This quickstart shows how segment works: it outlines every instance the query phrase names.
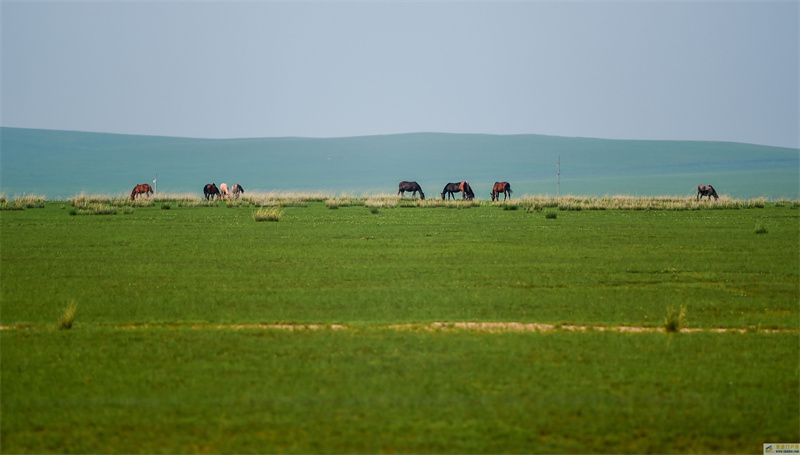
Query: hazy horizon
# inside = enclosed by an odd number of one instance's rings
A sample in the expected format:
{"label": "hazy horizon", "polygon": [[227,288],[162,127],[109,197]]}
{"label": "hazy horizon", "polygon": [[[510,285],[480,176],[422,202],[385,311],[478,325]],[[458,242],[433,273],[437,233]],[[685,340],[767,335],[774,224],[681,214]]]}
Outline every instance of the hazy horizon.
{"label": "hazy horizon", "polygon": [[582,139],[606,141],[628,141],[633,142],[642,141],[665,142],[699,142],[741,144],[790,149],[800,151],[800,147],[788,147],[765,144],[731,141],[707,140],[667,139],[640,139],[601,137],[578,136],[565,136],[535,133],[483,133],[479,132],[465,133],[460,133],[437,131],[414,131],[395,133],[390,132],[364,135],[340,136],[258,136],[224,137],[182,136],[107,132],[99,131],[18,127],[0,126],[0,128],[10,128],[26,130],[35,130],[71,133],[102,134],[126,136],[135,136],[171,139],[191,139],[215,141],[230,141],[254,139],[342,139],[394,136],[431,134],[473,136],[536,136],[571,139]]}
{"label": "hazy horizon", "polygon": [[152,182],[157,172],[160,192],[201,194],[205,183],[240,183],[249,191],[305,191],[335,193],[395,193],[401,180],[416,180],[430,197],[435,196],[447,182],[470,181],[479,199],[487,199],[490,185],[496,181],[510,181],[515,194],[557,194],[557,161],[561,159],[561,194],[586,195],[692,195],[697,184],[712,184],[721,193],[736,198],[768,197],[797,199],[800,194],[799,150],[739,143],[688,141],[649,141],[572,138],[538,135],[505,135],[426,133],[330,138],[265,138],[209,139],[7,128],[0,128],[0,145],[5,152],[0,156],[0,191],[8,194],[35,193],[62,200],[83,192],[94,194],[125,194],[136,184]]}

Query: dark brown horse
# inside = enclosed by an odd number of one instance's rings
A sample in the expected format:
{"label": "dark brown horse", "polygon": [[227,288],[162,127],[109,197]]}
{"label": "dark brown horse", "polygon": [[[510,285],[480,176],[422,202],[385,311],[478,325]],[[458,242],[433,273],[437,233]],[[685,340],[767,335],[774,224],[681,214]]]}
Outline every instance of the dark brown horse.
{"label": "dark brown horse", "polygon": [[467,181],[463,181],[458,183],[448,183],[444,188],[441,194],[442,200],[445,200],[446,194],[448,200],[451,196],[454,200],[455,198],[454,193],[462,192],[462,200],[466,199],[470,200],[474,199],[474,193],[471,188]]}
{"label": "dark brown horse", "polygon": [[699,185],[697,188],[696,200],[701,200],[703,196],[707,196],[709,200],[713,196],[717,200],[720,198],[714,188],[710,185]]}
{"label": "dark brown horse", "polygon": [[220,192],[218,188],[214,183],[211,184],[206,184],[204,188],[204,195],[207,201],[209,199],[213,200],[214,196],[220,196]]}
{"label": "dark brown horse", "polygon": [[131,200],[133,200],[141,194],[145,194],[149,198],[150,193],[154,193],[151,186],[148,184],[137,184],[134,188],[131,194]]}
{"label": "dark brown horse", "polygon": [[462,200],[465,198],[470,201],[474,199],[475,195],[467,181],[462,181],[461,184],[462,196]]}
{"label": "dark brown horse", "polygon": [[235,183],[232,188],[232,192],[234,196],[234,197],[238,199],[239,195],[244,193],[244,189],[243,188],[240,184],[236,183]]}
{"label": "dark brown horse", "polygon": [[419,184],[415,181],[410,182],[408,181],[403,181],[399,183],[399,188],[398,195],[403,196],[406,191],[412,192],[412,197],[416,195],[417,192],[419,192],[420,198],[421,200],[425,200],[425,196]]}
{"label": "dark brown horse", "polygon": [[510,198],[512,193],[510,185],[508,182],[496,182],[493,187],[491,195],[491,200],[494,201],[499,198],[499,194],[502,193],[504,194],[504,202],[506,199],[506,197]]}

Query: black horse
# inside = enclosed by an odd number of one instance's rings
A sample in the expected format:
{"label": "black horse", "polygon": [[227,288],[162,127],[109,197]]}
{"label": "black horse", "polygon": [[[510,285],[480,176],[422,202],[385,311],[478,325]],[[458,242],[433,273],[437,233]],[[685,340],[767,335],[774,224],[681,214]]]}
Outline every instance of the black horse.
{"label": "black horse", "polygon": [[699,185],[697,188],[697,193],[696,198],[698,201],[702,199],[703,196],[707,196],[709,200],[713,196],[717,201],[719,197],[713,187],[709,185]]}
{"label": "black horse", "polygon": [[451,197],[455,199],[454,193],[462,192],[462,200],[466,199],[470,200],[474,199],[474,193],[469,185],[469,182],[464,181],[457,183],[448,183],[444,188],[441,194],[442,200],[445,200],[447,194],[447,200]]}
{"label": "black horse", "polygon": [[213,200],[214,196],[220,196],[220,192],[218,188],[214,183],[210,184],[206,184],[204,187],[204,195],[206,200],[210,200],[209,199]]}
{"label": "black horse", "polygon": [[452,182],[445,185],[441,194],[442,200],[445,200],[446,194],[448,199],[452,198],[455,199],[454,193],[461,192],[460,183],[452,183]]}
{"label": "black horse", "polygon": [[398,195],[403,196],[406,191],[412,192],[412,196],[415,196],[418,191],[421,200],[425,200],[425,196],[419,184],[415,181],[410,182],[408,181],[403,181],[399,183],[399,188]]}

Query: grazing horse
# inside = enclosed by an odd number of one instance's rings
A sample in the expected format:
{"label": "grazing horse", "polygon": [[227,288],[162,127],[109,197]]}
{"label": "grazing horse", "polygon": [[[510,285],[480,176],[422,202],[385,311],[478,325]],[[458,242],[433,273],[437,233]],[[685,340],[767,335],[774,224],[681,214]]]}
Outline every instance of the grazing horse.
{"label": "grazing horse", "polygon": [[206,200],[209,200],[209,197],[212,201],[215,195],[219,196],[220,194],[219,190],[216,185],[214,183],[210,184],[206,184],[204,187],[204,195]]}
{"label": "grazing horse", "polygon": [[461,187],[460,183],[449,183],[445,185],[441,194],[442,200],[445,200],[445,195],[447,195],[447,199],[451,198],[455,199],[454,193],[461,192]]}
{"label": "grazing horse", "polygon": [[491,200],[494,201],[499,198],[499,194],[502,193],[504,194],[504,202],[506,199],[506,195],[509,199],[512,193],[510,185],[508,182],[496,182],[493,187],[491,195]]}
{"label": "grazing horse", "polygon": [[467,181],[463,181],[460,183],[460,187],[462,192],[462,200],[466,198],[468,200],[473,200],[475,195]]}
{"label": "grazing horse", "polygon": [[235,183],[232,188],[232,192],[235,198],[239,199],[238,198],[241,193],[245,193],[243,188],[240,184],[236,183]]}
{"label": "grazing horse", "polygon": [[403,181],[399,183],[399,188],[398,195],[403,196],[406,191],[412,192],[412,197],[416,195],[417,192],[419,192],[420,198],[421,200],[425,200],[425,196],[420,186],[416,181],[411,182]]}
{"label": "grazing horse", "polygon": [[697,188],[697,193],[696,198],[698,201],[702,199],[703,196],[707,196],[709,200],[713,196],[717,201],[719,197],[716,192],[714,188],[710,185],[699,185]]}
{"label": "grazing horse", "polygon": [[227,199],[228,195],[228,186],[226,183],[223,183],[219,186],[220,196],[218,196],[222,199]]}
{"label": "grazing horse", "polygon": [[474,199],[474,194],[468,182],[464,181],[458,183],[448,183],[444,188],[441,194],[442,200],[445,200],[447,194],[447,200],[451,197],[455,199],[454,193],[462,192],[462,200],[466,199],[470,200]]}
{"label": "grazing horse", "polygon": [[137,184],[134,188],[131,194],[131,200],[134,200],[138,195],[145,194],[149,198],[150,193],[154,193],[151,186],[148,184]]}

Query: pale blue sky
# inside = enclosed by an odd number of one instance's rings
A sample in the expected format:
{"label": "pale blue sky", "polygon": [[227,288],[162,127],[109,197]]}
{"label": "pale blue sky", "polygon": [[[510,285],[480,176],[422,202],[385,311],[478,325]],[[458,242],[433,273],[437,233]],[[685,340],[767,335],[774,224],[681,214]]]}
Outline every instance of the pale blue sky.
{"label": "pale blue sky", "polygon": [[413,132],[520,133],[629,139],[721,140],[798,148],[798,2],[413,2],[57,2],[2,1],[2,126],[211,138],[298,136],[333,137]]}

